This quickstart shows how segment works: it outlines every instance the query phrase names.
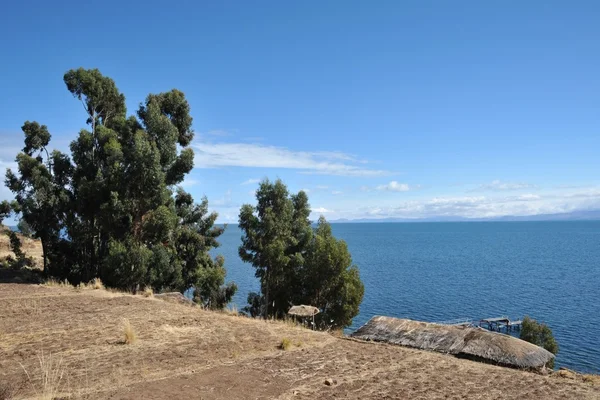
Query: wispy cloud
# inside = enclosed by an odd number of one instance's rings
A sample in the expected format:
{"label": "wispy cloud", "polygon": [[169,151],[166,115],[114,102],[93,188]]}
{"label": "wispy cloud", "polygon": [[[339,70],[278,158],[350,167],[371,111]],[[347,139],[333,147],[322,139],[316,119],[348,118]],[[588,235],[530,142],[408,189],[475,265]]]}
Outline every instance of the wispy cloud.
{"label": "wispy cloud", "polygon": [[332,213],[331,218],[347,218],[351,219],[362,218],[423,218],[446,217],[485,218],[508,216],[530,216],[542,214],[550,214],[565,213],[583,210],[595,210],[600,209],[600,188],[590,188],[586,190],[573,192],[558,192],[543,194],[535,194],[531,193],[513,196],[440,196],[427,199],[414,200],[398,203],[394,205],[374,205],[359,207],[355,209],[340,210]]}
{"label": "wispy cloud", "polygon": [[391,181],[391,182],[373,187],[364,185],[359,188],[359,190],[364,192],[379,191],[402,192],[406,192],[418,189],[422,186],[418,185],[410,185],[406,183],[401,183],[397,181]]}
{"label": "wispy cloud", "polygon": [[196,151],[195,166],[199,168],[242,167],[295,169],[303,173],[360,177],[368,177],[388,175],[389,171],[365,168],[363,162],[350,155],[339,152],[309,152],[295,151],[285,148],[258,144],[236,143],[218,143],[196,142],[192,145]]}
{"label": "wispy cloud", "polygon": [[255,184],[260,182],[260,179],[249,179],[241,183],[241,185],[246,185]]}
{"label": "wispy cloud", "polygon": [[412,187],[405,183],[400,183],[396,181],[392,181],[387,184],[377,186],[376,189],[380,191],[406,192],[411,190],[415,188],[413,187]]}
{"label": "wispy cloud", "polygon": [[537,187],[536,185],[528,183],[518,182],[504,182],[499,180],[495,180],[490,183],[482,184],[478,186],[475,190],[501,191],[506,191],[528,189],[532,189]]}
{"label": "wispy cloud", "polygon": [[337,190],[335,190],[330,193],[333,195],[342,195],[343,193],[344,192]]}
{"label": "wispy cloud", "polygon": [[323,207],[320,207],[310,210],[314,213],[327,213],[331,212],[331,211]]}

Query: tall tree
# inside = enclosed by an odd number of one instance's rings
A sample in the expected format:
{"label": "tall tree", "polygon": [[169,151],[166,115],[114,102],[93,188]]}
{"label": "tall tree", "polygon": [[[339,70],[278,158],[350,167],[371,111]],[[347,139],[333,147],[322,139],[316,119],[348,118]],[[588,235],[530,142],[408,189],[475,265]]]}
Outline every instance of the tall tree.
{"label": "tall tree", "polygon": [[15,201],[14,210],[22,214],[22,218],[31,228],[33,236],[41,240],[43,251],[44,273],[48,274],[48,256],[54,244],[58,242],[62,224],[65,218],[65,206],[68,202],[70,197],[67,187],[70,181],[71,166],[69,158],[65,155],[58,151],[48,152],[48,146],[51,136],[46,126],[38,123],[27,121],[22,127],[25,137],[23,151],[16,156],[18,175],[8,168],[6,175],[6,184],[15,194]]}
{"label": "tall tree", "polygon": [[346,244],[333,236],[329,225],[323,217],[314,231],[309,220],[310,210],[307,194],[302,191],[295,195],[290,195],[284,183],[279,180],[272,182],[266,180],[261,182],[256,193],[257,206],[245,205],[240,209],[239,225],[243,233],[239,254],[243,261],[251,263],[261,283],[261,294],[251,293],[248,297],[249,306],[245,309],[254,316],[261,312],[264,317],[284,317],[290,306],[296,304],[309,304],[319,307],[322,312],[320,327],[341,327],[349,325],[356,314],[364,293],[364,288],[359,276],[358,269],[353,265]]}
{"label": "tall tree", "polygon": [[235,285],[223,286],[225,276],[224,259],[209,257],[209,251],[219,245],[217,239],[223,230],[214,225],[217,215],[208,211],[208,200],[195,204],[192,197],[183,191],[174,191],[193,167],[194,154],[190,144],[194,136],[189,106],[184,94],[177,90],[149,95],[139,108],[136,116],[126,117],[125,98],[118,90],[113,80],[104,76],[96,69],[79,69],[66,72],[64,79],[67,88],[82,104],[91,130],[82,129],[70,146],[72,159],[58,152],[47,153],[50,136],[46,126],[28,122],[24,125],[25,149],[17,157],[20,173],[7,172],[7,184],[15,194],[24,219],[44,244],[44,255],[51,265],[51,273],[76,283],[99,277],[109,286],[132,290],[148,285],[158,290],[174,289],[182,292],[195,287],[198,301],[209,307],[223,306],[235,292]]}
{"label": "tall tree", "polygon": [[345,242],[334,237],[329,223],[321,216],[311,241],[308,246],[306,260],[302,273],[304,294],[303,303],[315,306],[322,311],[317,317],[317,322],[321,328],[339,328],[351,325],[353,317],[359,313],[359,307],[364,295],[364,286],[360,279],[358,268],[353,263]]}
{"label": "tall tree", "polygon": [[242,243],[239,249],[239,255],[243,261],[251,263],[255,270],[255,275],[261,282],[261,291],[264,296],[264,317],[285,315],[294,299],[290,294],[293,290],[293,286],[297,281],[294,277],[302,263],[303,241],[307,242],[306,235],[310,235],[310,222],[308,218],[310,211],[306,194],[303,192],[291,197],[287,188],[281,180],[274,181],[264,180],[260,184],[256,193],[257,205],[253,206],[248,204],[242,206],[239,218],[239,225],[243,232]]}

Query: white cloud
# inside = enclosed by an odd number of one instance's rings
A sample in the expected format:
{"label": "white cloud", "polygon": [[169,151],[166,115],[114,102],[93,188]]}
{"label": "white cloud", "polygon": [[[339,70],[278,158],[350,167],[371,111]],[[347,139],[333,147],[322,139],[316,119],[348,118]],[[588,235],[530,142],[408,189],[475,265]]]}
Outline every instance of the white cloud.
{"label": "white cloud", "polygon": [[195,166],[199,168],[240,167],[295,169],[305,173],[345,176],[366,177],[389,175],[389,171],[364,168],[360,160],[356,160],[353,156],[338,152],[309,152],[293,151],[285,148],[258,144],[236,143],[218,143],[196,142],[192,145],[196,151]]}
{"label": "white cloud", "polygon": [[344,192],[337,190],[335,190],[330,193],[333,195],[342,195],[343,193]]}
{"label": "white cloud", "polygon": [[327,190],[329,187],[326,185],[317,185],[315,188],[318,190]]}
{"label": "white cloud", "polygon": [[535,188],[537,186],[529,183],[509,182],[504,182],[499,180],[495,180],[490,183],[484,184],[479,185],[477,189],[479,190],[502,191],[529,189]]}
{"label": "white cloud", "polygon": [[300,188],[300,191],[304,191],[307,195],[308,194],[312,191],[311,190],[306,188],[302,188],[301,190]]}
{"label": "white cloud", "polygon": [[201,183],[199,182],[201,181],[191,178],[187,178],[179,185],[183,187],[188,187],[195,186]]}
{"label": "white cloud", "polygon": [[409,191],[413,188],[408,185],[409,184],[404,183],[400,183],[396,181],[392,181],[387,184],[377,186],[376,189],[380,191],[385,191],[404,192]]}
{"label": "white cloud", "polygon": [[312,212],[315,213],[327,213],[331,212],[331,211],[323,207],[319,207],[319,208],[312,209]]}
{"label": "white cloud", "polygon": [[241,185],[246,185],[255,184],[260,182],[260,179],[249,179],[241,183]]}
{"label": "white cloud", "polygon": [[329,217],[334,219],[341,218],[355,219],[366,218],[404,218],[408,219],[446,217],[479,218],[490,218],[506,216],[530,216],[542,214],[552,214],[565,213],[582,210],[600,210],[600,188],[595,187],[575,192],[557,192],[545,194],[526,194],[515,196],[440,196],[427,199],[414,200],[393,204],[378,205],[378,204],[337,211]]}

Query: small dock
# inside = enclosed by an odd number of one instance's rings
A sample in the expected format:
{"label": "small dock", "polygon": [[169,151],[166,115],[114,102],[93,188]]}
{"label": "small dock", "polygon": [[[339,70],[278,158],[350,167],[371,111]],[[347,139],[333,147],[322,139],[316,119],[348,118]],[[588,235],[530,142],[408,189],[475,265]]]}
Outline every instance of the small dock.
{"label": "small dock", "polygon": [[479,326],[492,331],[496,331],[500,332],[504,331],[508,332],[520,330],[522,324],[522,320],[511,320],[505,316],[500,317],[490,318],[483,319],[479,321]]}
{"label": "small dock", "polygon": [[463,318],[436,322],[436,324],[455,326],[472,327],[480,327],[491,331],[504,332],[508,333],[521,330],[522,320],[512,320],[505,316],[500,316],[502,317],[487,318],[479,320],[479,321],[468,318]]}

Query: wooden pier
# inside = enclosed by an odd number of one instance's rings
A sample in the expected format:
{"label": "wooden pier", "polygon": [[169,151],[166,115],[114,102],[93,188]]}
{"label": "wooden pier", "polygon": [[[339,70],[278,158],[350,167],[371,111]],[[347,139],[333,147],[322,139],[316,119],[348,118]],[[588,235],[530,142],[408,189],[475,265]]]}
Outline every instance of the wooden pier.
{"label": "wooden pier", "polygon": [[488,329],[488,330],[501,332],[503,330],[507,332],[520,330],[522,324],[522,320],[511,321],[508,317],[502,316],[504,317],[487,318],[479,321],[479,326]]}
{"label": "wooden pier", "polygon": [[521,330],[522,320],[511,320],[505,316],[501,317],[498,317],[482,319],[478,322],[472,319],[466,318],[436,322],[437,324],[446,325],[462,326],[467,327],[467,326],[480,327],[491,331],[504,332],[508,333]]}

